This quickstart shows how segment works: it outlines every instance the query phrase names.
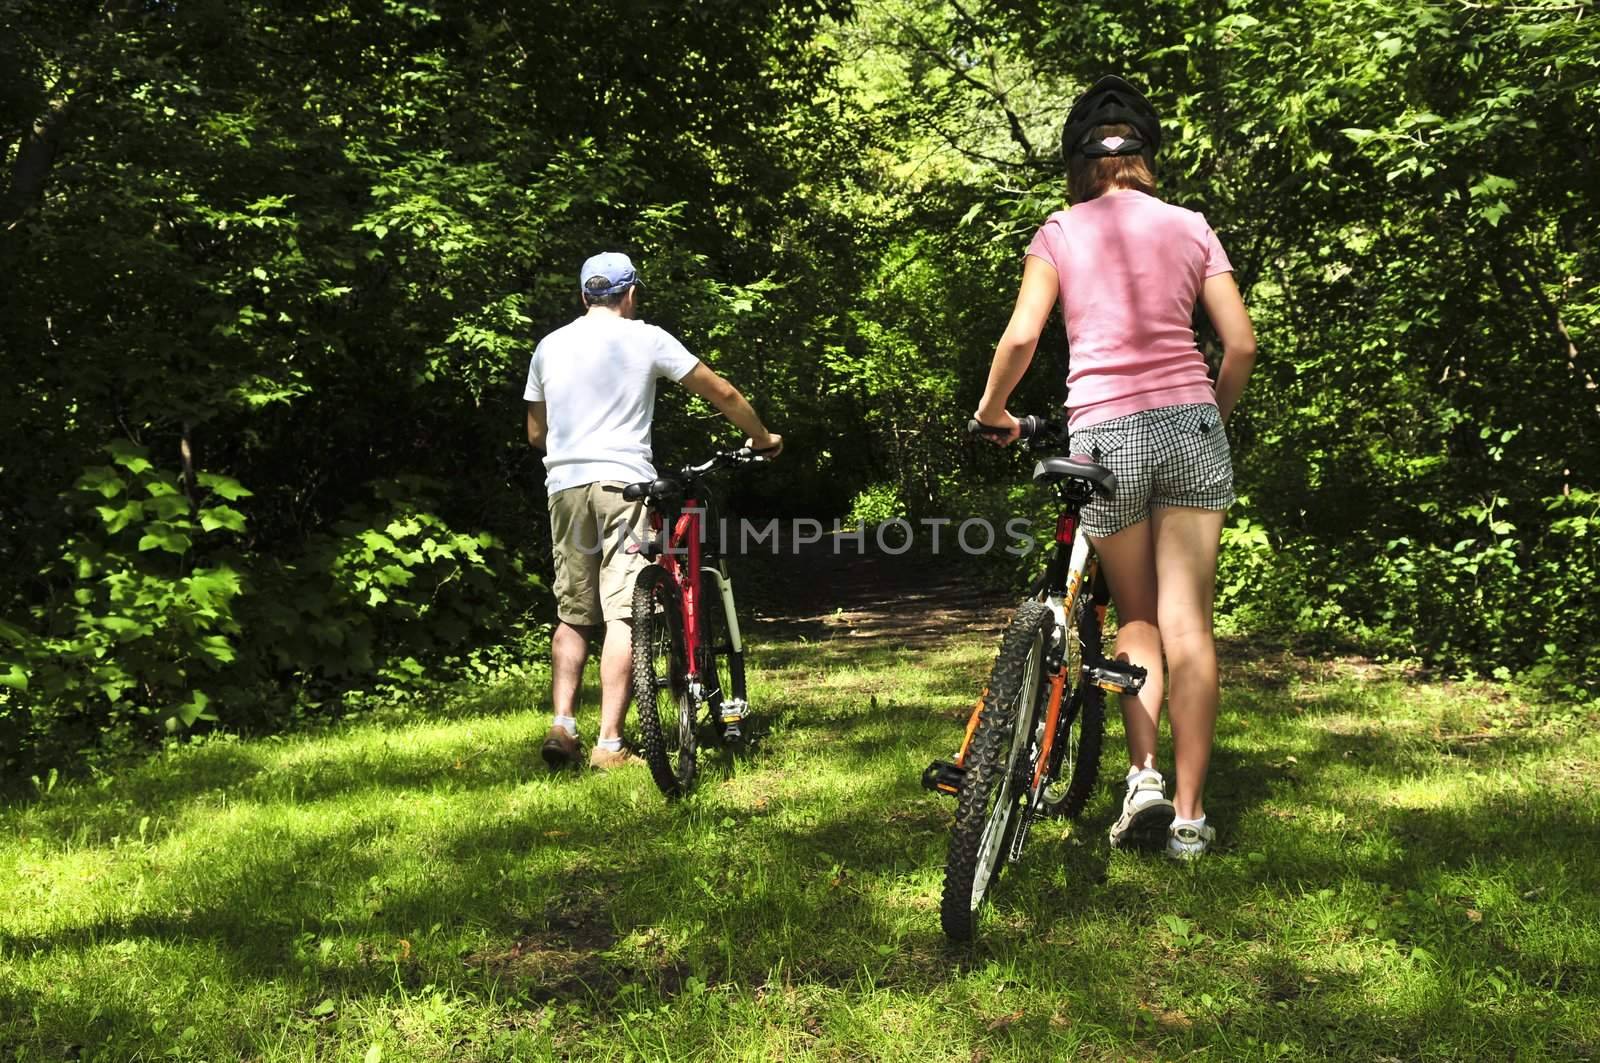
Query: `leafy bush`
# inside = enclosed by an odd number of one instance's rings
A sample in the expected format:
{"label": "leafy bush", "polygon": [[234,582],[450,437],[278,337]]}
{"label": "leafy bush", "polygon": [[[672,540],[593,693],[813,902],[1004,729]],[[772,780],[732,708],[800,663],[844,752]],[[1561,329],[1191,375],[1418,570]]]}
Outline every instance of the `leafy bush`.
{"label": "leafy bush", "polygon": [[284,717],[309,687],[318,697],[360,681],[411,682],[447,660],[457,667],[483,660],[465,647],[538,585],[492,535],[457,531],[428,507],[438,485],[415,477],[373,485],[372,501],[356,506],[286,561],[249,550],[247,514],[233,506],[252,494],[233,478],[201,472],[187,485],[179,473],[155,466],[145,448],[123,441],[107,447],[112,463],[86,468],[65,502],[78,521],[57,562],[43,574],[50,591],[31,611],[31,624],[0,623],[0,767],[63,761],[97,750],[117,751],[218,721],[237,725]]}
{"label": "leafy bush", "polygon": [[868,486],[857,493],[851,503],[848,515],[848,523],[853,524],[864,522],[870,527],[907,515],[907,509],[901,496],[899,485],[891,482],[880,482]]}

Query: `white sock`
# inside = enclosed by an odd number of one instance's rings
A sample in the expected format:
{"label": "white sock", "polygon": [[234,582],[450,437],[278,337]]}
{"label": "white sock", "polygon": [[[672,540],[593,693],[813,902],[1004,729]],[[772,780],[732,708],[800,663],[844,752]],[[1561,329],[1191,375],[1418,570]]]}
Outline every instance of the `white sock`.
{"label": "white sock", "polygon": [[554,715],[553,720],[553,726],[565,729],[570,736],[577,737],[577,727],[575,718],[571,716]]}
{"label": "white sock", "polygon": [[596,741],[597,748],[608,751],[617,752],[621,750],[622,746],[622,739],[620,736],[615,738],[601,738]]}
{"label": "white sock", "polygon": [[1129,767],[1126,777],[1126,781],[1129,787],[1135,784],[1141,776],[1151,776],[1158,782],[1164,783],[1164,778],[1158,770],[1151,768]]}
{"label": "white sock", "polygon": [[1196,819],[1187,819],[1179,817],[1175,817],[1171,825],[1172,830],[1176,830],[1183,827],[1190,827],[1198,829],[1206,827],[1206,817],[1203,815]]}
{"label": "white sock", "polygon": [[[1132,798],[1134,808],[1140,808],[1163,799],[1164,789],[1164,780],[1160,773],[1154,769],[1130,768],[1127,778],[1128,791]],[[1136,784],[1147,778],[1154,780],[1160,789],[1156,790],[1133,790]]]}

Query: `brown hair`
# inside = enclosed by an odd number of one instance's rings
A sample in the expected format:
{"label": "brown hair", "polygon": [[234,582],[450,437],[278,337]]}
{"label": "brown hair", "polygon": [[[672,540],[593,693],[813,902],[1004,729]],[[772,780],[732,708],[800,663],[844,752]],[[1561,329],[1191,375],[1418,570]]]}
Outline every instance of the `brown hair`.
{"label": "brown hair", "polygon": [[582,295],[585,306],[597,306],[609,308],[615,308],[620,306],[633,286],[631,285],[619,292],[607,295],[603,294],[594,294],[589,290],[591,285],[597,290],[602,291],[609,286],[610,281],[604,277],[596,276],[585,283]]}
{"label": "brown hair", "polygon": [[[1068,163],[1068,192],[1071,203],[1081,203],[1099,197],[1115,187],[1133,189],[1152,195],[1156,192],[1156,181],[1152,168],[1143,154],[1090,158],[1074,152]],[[1135,137],[1141,136],[1131,125],[1120,123],[1096,126],[1088,139],[1099,140],[1110,136]]]}

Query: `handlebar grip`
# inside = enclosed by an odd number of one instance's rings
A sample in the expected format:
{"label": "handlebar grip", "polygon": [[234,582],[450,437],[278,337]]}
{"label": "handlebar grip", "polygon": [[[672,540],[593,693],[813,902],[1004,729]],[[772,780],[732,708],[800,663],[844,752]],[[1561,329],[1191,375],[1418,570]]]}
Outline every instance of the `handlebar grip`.
{"label": "handlebar grip", "polygon": [[[1034,415],[1029,415],[1017,419],[1019,430],[1018,439],[1027,440],[1038,434],[1047,423],[1044,419]],[[1004,436],[1008,430],[1000,426],[986,425],[975,419],[969,419],[967,431],[970,436],[986,436],[997,437]]]}
{"label": "handlebar grip", "polygon": [[968,436],[997,436],[1005,434],[1006,430],[997,426],[986,425],[975,419],[969,419],[967,430]]}

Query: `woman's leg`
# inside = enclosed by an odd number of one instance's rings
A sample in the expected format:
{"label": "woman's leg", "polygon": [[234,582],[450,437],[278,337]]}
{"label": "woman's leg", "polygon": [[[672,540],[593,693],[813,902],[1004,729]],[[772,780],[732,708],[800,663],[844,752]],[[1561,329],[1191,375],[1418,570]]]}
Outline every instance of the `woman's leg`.
{"label": "woman's leg", "polygon": [[1116,607],[1119,628],[1113,655],[1147,669],[1149,675],[1139,695],[1122,695],[1120,699],[1131,767],[1155,769],[1160,715],[1163,698],[1162,637],[1158,630],[1157,570],[1151,520],[1143,520],[1107,537],[1094,540]]}
{"label": "woman's leg", "polygon": [[1180,819],[1198,819],[1204,815],[1202,794],[1212,746],[1219,699],[1218,676],[1212,621],[1218,551],[1224,514],[1219,510],[1153,505],[1151,524],[1153,544],[1158,627],[1169,670],[1171,691],[1169,707],[1176,771],[1174,805]]}

